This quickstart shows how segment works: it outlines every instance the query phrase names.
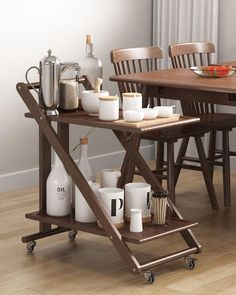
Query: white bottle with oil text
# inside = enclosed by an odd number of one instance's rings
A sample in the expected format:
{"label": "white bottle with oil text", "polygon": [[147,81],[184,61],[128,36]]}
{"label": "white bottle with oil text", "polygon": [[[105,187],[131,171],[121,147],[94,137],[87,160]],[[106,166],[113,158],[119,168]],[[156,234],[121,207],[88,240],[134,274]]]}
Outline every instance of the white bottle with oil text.
{"label": "white bottle with oil text", "polygon": [[53,216],[68,216],[71,212],[71,195],[72,183],[71,178],[68,174],[63,165],[57,154],[54,151],[54,164],[52,169],[47,179],[46,188],[46,214]]}

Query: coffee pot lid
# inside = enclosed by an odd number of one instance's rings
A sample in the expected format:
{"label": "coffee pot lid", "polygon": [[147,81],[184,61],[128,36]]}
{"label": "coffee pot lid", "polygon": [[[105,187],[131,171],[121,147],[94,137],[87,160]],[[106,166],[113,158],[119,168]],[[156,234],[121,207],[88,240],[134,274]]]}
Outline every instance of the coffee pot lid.
{"label": "coffee pot lid", "polygon": [[52,50],[50,49],[47,51],[48,55],[49,56],[47,56],[43,58],[42,58],[41,62],[44,64],[60,64],[60,63],[59,59],[55,56],[52,55]]}

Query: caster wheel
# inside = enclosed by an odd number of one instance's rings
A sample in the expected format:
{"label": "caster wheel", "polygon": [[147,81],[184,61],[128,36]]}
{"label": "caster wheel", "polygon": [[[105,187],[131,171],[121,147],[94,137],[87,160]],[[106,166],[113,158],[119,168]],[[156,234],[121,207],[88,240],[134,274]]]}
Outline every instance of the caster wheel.
{"label": "caster wheel", "polygon": [[145,280],[146,278],[146,283],[148,284],[152,284],[155,280],[155,278],[153,274],[149,271],[145,271],[144,274]]}
{"label": "caster wheel", "polygon": [[34,240],[27,243],[27,251],[28,253],[32,253],[36,244],[36,243]]}
{"label": "caster wheel", "polygon": [[197,260],[191,257],[192,256],[189,256],[185,257],[185,265],[187,269],[194,269],[195,267],[195,260]]}
{"label": "caster wheel", "polygon": [[79,231],[72,229],[74,230],[70,230],[68,236],[71,241],[74,241],[78,232]]}

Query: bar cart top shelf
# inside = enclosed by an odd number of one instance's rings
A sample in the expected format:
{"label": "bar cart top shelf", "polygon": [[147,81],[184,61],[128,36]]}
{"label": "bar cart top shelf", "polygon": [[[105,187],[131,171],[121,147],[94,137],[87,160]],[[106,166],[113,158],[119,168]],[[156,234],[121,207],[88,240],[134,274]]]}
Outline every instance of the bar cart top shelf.
{"label": "bar cart top shelf", "polygon": [[[196,117],[193,117],[174,115],[168,118],[158,118],[150,120],[144,120],[140,122],[134,123],[125,122],[122,118],[122,115],[120,111],[120,116],[119,120],[115,121],[103,121],[98,118],[98,116],[92,116],[88,115],[85,111],[79,111],[69,112],[65,112],[61,113],[57,116],[46,116],[49,120],[62,123],[79,125],[88,126],[99,128],[111,129],[130,132],[141,133],[165,128],[166,127],[170,127],[175,126],[192,123],[200,121],[200,119]],[[29,118],[35,118],[31,113],[26,113],[25,116]]]}

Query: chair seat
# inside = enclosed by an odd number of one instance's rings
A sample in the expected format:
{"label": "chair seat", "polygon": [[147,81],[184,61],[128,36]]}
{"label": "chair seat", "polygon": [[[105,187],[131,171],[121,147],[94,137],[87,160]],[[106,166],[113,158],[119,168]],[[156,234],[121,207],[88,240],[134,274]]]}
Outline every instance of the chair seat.
{"label": "chair seat", "polygon": [[159,141],[164,141],[162,142],[169,141],[176,141],[181,138],[184,138],[192,136],[202,136],[206,133],[209,132],[209,127],[203,123],[199,122],[195,122],[197,123],[186,124],[186,125],[172,127],[154,131],[144,133],[142,136],[143,139]]}
{"label": "chair seat", "polygon": [[206,114],[199,116],[201,120],[202,123],[208,126],[209,126],[210,129],[220,130],[224,130],[226,129],[230,130],[235,127],[236,127],[236,114],[226,113],[214,113],[210,114]]}

